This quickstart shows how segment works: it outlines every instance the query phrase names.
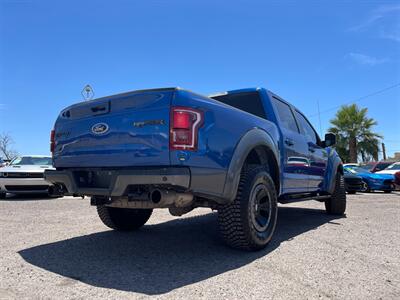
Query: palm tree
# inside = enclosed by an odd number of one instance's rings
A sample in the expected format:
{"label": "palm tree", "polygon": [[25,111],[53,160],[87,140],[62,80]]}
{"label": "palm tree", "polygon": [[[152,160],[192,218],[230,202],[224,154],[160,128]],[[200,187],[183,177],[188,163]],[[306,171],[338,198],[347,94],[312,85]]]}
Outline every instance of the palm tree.
{"label": "palm tree", "polygon": [[337,135],[337,143],[336,148],[343,161],[348,162],[357,162],[358,155],[360,155],[363,161],[368,161],[372,159],[378,160],[378,151],[379,139],[383,138],[382,136],[372,131],[373,126],[377,125],[377,122],[373,119],[367,117],[368,108],[364,108],[360,109],[356,104],[342,106],[337,112],[335,118],[330,121],[333,126],[328,130]]}

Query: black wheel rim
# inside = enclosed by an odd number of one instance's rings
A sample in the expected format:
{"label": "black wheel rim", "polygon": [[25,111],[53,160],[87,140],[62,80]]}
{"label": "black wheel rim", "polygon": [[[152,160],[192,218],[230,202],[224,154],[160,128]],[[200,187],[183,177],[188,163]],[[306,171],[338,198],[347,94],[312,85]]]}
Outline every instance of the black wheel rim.
{"label": "black wheel rim", "polygon": [[253,190],[251,194],[251,217],[252,223],[255,229],[260,232],[264,232],[268,227],[270,222],[271,210],[272,208],[268,190],[264,184],[258,184]]}

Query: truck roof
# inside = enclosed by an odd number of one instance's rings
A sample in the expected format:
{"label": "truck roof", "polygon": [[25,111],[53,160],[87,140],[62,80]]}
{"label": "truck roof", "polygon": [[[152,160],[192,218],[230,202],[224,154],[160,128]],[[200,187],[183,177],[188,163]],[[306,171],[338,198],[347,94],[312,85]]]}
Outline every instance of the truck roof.
{"label": "truck roof", "polygon": [[232,90],[227,91],[223,92],[216,93],[208,96],[209,98],[215,97],[232,94],[246,93],[253,92],[257,92],[261,90],[265,90],[266,92],[272,96],[277,98],[290,106],[294,108],[300,112],[300,110],[291,103],[290,103],[278,95],[267,89],[260,87],[250,87],[252,88],[247,88]]}

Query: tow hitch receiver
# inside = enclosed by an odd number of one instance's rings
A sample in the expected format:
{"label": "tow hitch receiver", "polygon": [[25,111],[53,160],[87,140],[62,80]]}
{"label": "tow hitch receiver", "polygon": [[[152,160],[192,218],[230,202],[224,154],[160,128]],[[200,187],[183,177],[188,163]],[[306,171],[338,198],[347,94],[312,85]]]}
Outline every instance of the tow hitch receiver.
{"label": "tow hitch receiver", "polygon": [[109,197],[93,196],[92,196],[90,201],[91,201],[90,203],[92,206],[96,206],[103,205],[111,203],[111,199]]}

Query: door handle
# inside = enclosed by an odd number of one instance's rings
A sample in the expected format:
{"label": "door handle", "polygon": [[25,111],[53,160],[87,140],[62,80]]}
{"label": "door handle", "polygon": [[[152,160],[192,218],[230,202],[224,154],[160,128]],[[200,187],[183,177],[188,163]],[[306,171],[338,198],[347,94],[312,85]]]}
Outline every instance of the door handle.
{"label": "door handle", "polygon": [[285,140],[285,144],[289,146],[293,146],[294,144],[294,143],[291,139],[287,138]]}

